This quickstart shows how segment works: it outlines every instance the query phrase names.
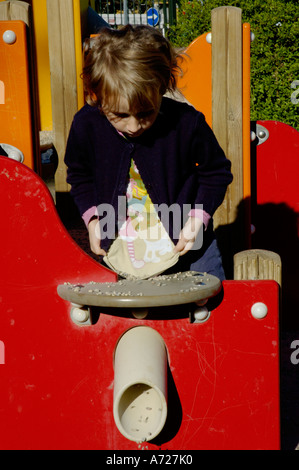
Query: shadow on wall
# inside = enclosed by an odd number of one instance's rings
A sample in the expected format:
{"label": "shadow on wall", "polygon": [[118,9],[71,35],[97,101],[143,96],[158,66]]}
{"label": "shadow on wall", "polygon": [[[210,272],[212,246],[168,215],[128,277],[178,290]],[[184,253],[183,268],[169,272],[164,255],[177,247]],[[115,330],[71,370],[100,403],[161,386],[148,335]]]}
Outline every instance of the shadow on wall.
{"label": "shadow on wall", "polygon": [[274,251],[280,255],[282,262],[282,327],[289,329],[299,329],[299,291],[298,287],[299,273],[299,239],[298,235],[299,221],[299,214],[285,204],[278,204],[266,203],[268,204],[258,205],[255,211],[255,219],[254,223],[256,230],[253,236],[253,243],[254,247],[258,247]]}
{"label": "shadow on wall", "polygon": [[[291,360],[291,355],[294,350],[291,345],[294,340],[299,340],[299,238],[298,234],[299,224],[299,214],[286,204],[266,203],[252,207],[252,222],[255,228],[255,232],[252,236],[252,248],[272,251],[280,255],[282,263],[282,279],[280,321],[280,380],[281,446],[281,450],[294,450],[299,443],[299,405],[298,400],[299,378],[299,364],[294,364]],[[244,200],[239,204],[238,215],[235,223],[217,228],[216,233],[227,278],[233,280],[233,254],[246,249],[244,242],[244,229],[245,211],[249,201]]]}
{"label": "shadow on wall", "polygon": [[[252,207],[252,223],[255,229],[252,238],[252,248],[272,251],[280,255],[282,262],[282,310],[281,325],[283,329],[299,329],[299,291],[298,287],[299,273],[299,239],[298,235],[299,223],[299,214],[286,204],[266,203]],[[246,198],[240,204],[238,208],[238,215],[236,221],[232,224],[221,226],[216,229],[216,234],[219,246],[222,256],[227,279],[233,279],[233,255],[247,248],[245,242],[245,215],[249,202]]]}

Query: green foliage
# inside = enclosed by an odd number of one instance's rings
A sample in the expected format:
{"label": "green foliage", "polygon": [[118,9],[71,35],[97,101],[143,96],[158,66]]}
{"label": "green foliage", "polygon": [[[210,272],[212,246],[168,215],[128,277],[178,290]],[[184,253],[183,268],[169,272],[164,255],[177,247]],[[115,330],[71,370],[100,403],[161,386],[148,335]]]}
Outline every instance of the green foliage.
{"label": "green foliage", "polygon": [[195,38],[204,33],[211,31],[211,10],[220,6],[234,6],[242,9],[242,21],[250,23],[251,30],[256,37],[251,44],[251,120],[277,120],[290,125],[299,130],[298,112],[299,108],[299,66],[298,55],[299,33],[299,8],[297,0],[241,0],[237,1],[225,0],[195,0],[191,1],[182,0],[178,12],[177,24],[169,31],[169,38],[173,45],[180,48],[188,46]]}

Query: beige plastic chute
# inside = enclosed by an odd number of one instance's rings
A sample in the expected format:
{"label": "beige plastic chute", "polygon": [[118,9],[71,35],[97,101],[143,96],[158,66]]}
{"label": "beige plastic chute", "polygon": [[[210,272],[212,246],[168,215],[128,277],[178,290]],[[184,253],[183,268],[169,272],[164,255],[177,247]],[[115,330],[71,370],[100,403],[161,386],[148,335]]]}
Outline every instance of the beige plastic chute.
{"label": "beige plastic chute", "polygon": [[163,428],[167,417],[167,350],[163,339],[157,331],[147,326],[137,326],[126,331],[119,340],[116,346],[114,360],[114,401],[113,410],[115,423],[120,432],[128,439],[139,443],[151,440],[159,434]]}

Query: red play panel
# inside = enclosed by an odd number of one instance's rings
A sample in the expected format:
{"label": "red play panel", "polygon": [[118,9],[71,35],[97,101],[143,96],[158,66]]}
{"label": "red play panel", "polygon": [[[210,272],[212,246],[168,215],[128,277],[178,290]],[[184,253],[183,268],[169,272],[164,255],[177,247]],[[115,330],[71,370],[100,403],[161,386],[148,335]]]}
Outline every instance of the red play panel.
{"label": "red play panel", "polygon": [[268,139],[256,147],[256,174],[257,196],[257,203],[260,204],[272,203],[279,204],[283,203],[299,214],[299,198],[298,185],[299,163],[299,132],[287,124],[275,121],[257,121],[257,123],[265,128],[269,135]]}
{"label": "red play panel", "polygon": [[[82,251],[68,235],[58,217],[49,192],[40,179],[26,166],[1,156],[0,161],[0,200],[3,225],[0,236],[1,244],[0,340],[5,352],[4,364],[0,364],[0,449],[165,449],[279,449],[279,380],[278,285],[273,281],[227,281],[223,283],[223,291],[205,324],[189,323],[188,307],[155,310],[154,314],[141,321],[114,309],[111,314],[101,313],[96,325],[76,326],[70,318],[70,304],[57,295],[57,286],[66,282],[76,283],[94,281],[103,282],[116,280],[115,274],[103,268]],[[154,441],[138,444],[123,437],[116,427],[113,417],[113,353],[118,339],[128,328],[140,324],[150,326],[160,333],[167,347],[169,360],[168,383],[168,417],[163,431]],[[268,313],[264,319],[253,318],[251,308],[257,301],[267,305]]]}

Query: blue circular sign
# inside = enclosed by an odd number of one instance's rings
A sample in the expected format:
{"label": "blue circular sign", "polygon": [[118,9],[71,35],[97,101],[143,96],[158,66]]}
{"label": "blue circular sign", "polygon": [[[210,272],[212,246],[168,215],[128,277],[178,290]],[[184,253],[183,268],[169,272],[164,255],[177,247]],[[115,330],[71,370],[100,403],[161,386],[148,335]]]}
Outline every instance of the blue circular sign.
{"label": "blue circular sign", "polygon": [[159,13],[157,9],[153,8],[149,8],[149,9],[147,12],[147,21],[150,26],[155,26],[158,24],[159,20]]}

